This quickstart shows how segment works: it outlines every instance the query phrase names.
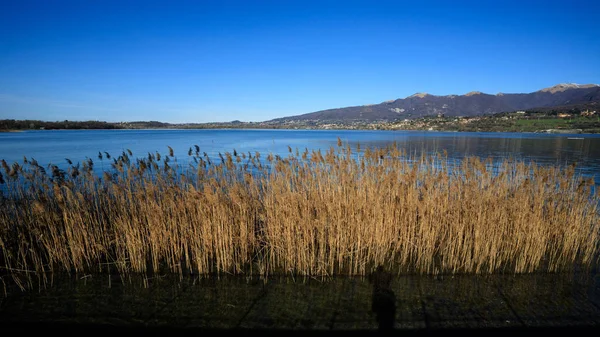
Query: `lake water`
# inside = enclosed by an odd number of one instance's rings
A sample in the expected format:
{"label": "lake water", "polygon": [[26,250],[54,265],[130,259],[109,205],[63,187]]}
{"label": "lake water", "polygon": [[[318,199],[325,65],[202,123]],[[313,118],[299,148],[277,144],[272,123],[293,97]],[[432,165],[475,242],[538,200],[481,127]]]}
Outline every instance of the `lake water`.
{"label": "lake water", "polygon": [[94,161],[96,169],[108,169],[111,164],[105,160],[101,163],[98,158],[98,152],[107,152],[113,156],[118,156],[124,151],[131,150],[134,157],[147,157],[149,152],[167,154],[169,145],[180,163],[189,161],[188,150],[195,145],[200,146],[200,153],[206,152],[211,158],[218,158],[218,154],[227,152],[252,153],[259,152],[264,158],[269,153],[288,156],[288,146],[301,152],[305,149],[313,150],[320,149],[324,151],[337,144],[338,138],[355,149],[358,143],[363,148],[389,145],[394,142],[411,153],[430,153],[446,151],[450,159],[459,160],[467,156],[492,157],[495,161],[510,157],[527,161],[533,160],[542,165],[569,165],[576,162],[578,173],[595,179],[597,185],[600,181],[600,135],[516,133],[401,131],[328,130],[253,130],[236,129],[230,130],[210,129],[203,130],[47,130],[0,133],[0,158],[10,164],[14,162],[23,163],[24,157],[37,160],[40,165],[45,166],[51,163],[64,169],[68,167],[67,158],[76,163],[90,158]]}

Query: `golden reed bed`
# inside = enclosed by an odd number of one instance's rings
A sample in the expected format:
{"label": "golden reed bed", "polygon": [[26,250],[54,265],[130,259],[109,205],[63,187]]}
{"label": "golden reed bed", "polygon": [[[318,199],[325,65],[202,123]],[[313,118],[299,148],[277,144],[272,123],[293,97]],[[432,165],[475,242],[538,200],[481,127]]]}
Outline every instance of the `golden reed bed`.
{"label": "golden reed bed", "polygon": [[[188,158],[176,158],[169,146],[169,154],[151,153],[137,160],[128,149],[116,158],[99,152],[96,163],[89,159],[64,171],[53,165],[45,169],[34,161],[25,159],[22,165],[2,162],[5,173],[0,177],[3,189],[0,218],[0,276],[17,280],[51,272],[101,273],[109,271],[123,273],[151,273],[163,272],[205,274],[223,273],[260,275],[283,274],[322,276],[367,274],[374,265],[382,265],[396,273],[506,273],[555,272],[597,264],[600,238],[598,204],[599,194],[593,191],[594,181],[576,176],[574,167],[550,167],[506,159],[501,163],[470,157],[455,165],[443,154],[414,156],[394,145],[386,148],[354,150],[339,141],[326,152],[290,149],[287,157],[269,155],[265,158],[259,153],[226,153],[215,163],[196,146],[189,149]],[[102,177],[94,171],[94,165],[106,168]]]}

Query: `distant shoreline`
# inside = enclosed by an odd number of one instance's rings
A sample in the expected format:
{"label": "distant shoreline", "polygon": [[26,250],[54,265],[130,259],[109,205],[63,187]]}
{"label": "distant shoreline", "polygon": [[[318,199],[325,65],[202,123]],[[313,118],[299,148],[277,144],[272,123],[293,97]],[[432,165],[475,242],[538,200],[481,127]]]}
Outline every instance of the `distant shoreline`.
{"label": "distant shoreline", "polygon": [[503,113],[481,116],[446,116],[442,115],[393,121],[362,121],[293,120],[282,122],[246,122],[184,123],[173,124],[153,121],[122,122],[80,121],[47,122],[27,120],[0,120],[0,132],[15,132],[31,130],[41,131],[48,130],[203,130],[207,129],[230,130],[353,130],[373,131],[377,130],[398,131],[480,132],[505,132],[528,133],[567,134],[600,134],[600,114],[595,111],[591,112],[574,111],[567,113],[559,114],[555,111],[534,111]]}
{"label": "distant shoreline", "polygon": [[415,128],[415,129],[400,128],[396,129],[388,128],[375,129],[369,128],[345,128],[341,127],[337,128],[307,128],[309,127],[291,128],[275,127],[269,128],[265,127],[261,128],[257,128],[249,127],[245,128],[239,127],[213,127],[191,128],[174,128],[169,127],[159,128],[150,128],[134,128],[112,129],[60,129],[32,129],[10,130],[0,130],[0,133],[16,133],[28,131],[34,131],[38,132],[49,131],[136,131],[144,130],[149,131],[171,130],[176,131],[207,130],[266,130],[311,131],[393,131],[400,132],[404,131],[415,132],[445,132],[468,133],[486,132],[491,133],[511,133],[538,134],[569,135],[573,134],[582,135],[596,135],[600,134],[599,132],[585,132],[589,130],[573,129],[564,130],[558,129],[553,129],[532,131],[524,130],[520,131],[510,130],[464,130]]}

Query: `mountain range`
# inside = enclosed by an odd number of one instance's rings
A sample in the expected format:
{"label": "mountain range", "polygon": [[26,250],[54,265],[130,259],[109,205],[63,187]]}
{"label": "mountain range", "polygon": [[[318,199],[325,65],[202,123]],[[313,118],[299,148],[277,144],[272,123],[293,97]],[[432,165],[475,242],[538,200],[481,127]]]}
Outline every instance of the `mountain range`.
{"label": "mountain range", "polygon": [[408,97],[375,104],[328,109],[305,114],[274,119],[267,122],[278,123],[301,122],[315,121],[337,123],[362,122],[370,123],[381,121],[391,122],[401,120],[443,115],[447,117],[462,116],[466,117],[539,108],[546,108],[595,104],[600,104],[600,85],[594,84],[585,84],[564,83],[529,93],[499,93],[494,95],[475,91],[462,95],[449,95],[441,96],[424,93],[417,93]]}

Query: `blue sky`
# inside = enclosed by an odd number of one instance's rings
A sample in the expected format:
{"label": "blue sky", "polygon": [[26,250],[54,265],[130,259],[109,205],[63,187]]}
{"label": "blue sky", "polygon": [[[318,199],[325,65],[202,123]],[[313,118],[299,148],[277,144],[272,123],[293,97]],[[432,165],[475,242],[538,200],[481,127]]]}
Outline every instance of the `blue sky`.
{"label": "blue sky", "polygon": [[563,82],[600,83],[600,2],[596,1],[326,1],[125,1],[51,1],[0,1],[0,119],[72,120],[194,122],[261,121],[333,108],[376,103],[424,92],[436,95],[463,94],[475,90],[493,94],[499,93],[531,92]]}

